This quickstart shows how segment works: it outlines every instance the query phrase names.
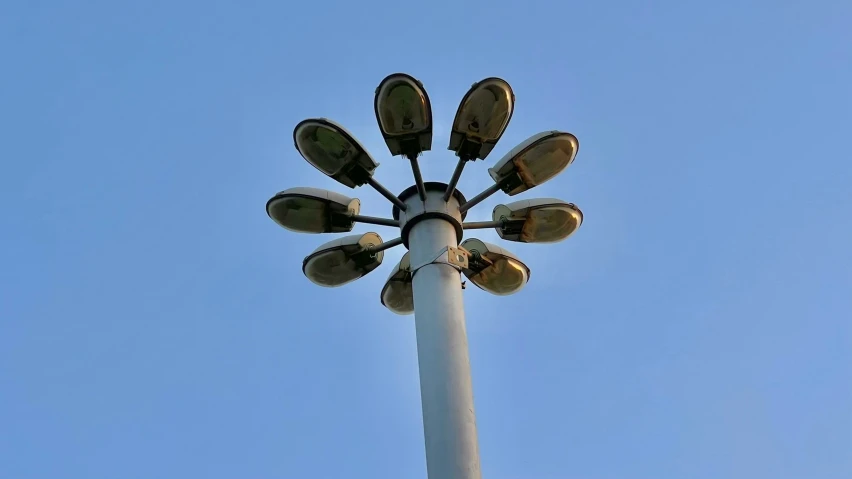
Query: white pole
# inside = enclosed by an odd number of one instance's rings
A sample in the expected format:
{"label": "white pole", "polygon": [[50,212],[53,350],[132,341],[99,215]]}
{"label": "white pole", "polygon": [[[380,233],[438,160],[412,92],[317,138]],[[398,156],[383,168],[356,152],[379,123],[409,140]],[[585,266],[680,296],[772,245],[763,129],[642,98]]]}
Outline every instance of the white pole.
{"label": "white pole", "polygon": [[[456,247],[458,242],[454,225],[441,217],[418,221],[409,232],[409,245],[411,265],[429,263],[415,272],[413,279],[416,330],[427,467],[428,479],[481,479],[480,465],[460,273],[451,264],[431,263],[446,246]],[[427,191],[428,203],[435,202],[434,196],[443,203],[443,191]],[[448,207],[459,208],[455,198],[451,198]]]}

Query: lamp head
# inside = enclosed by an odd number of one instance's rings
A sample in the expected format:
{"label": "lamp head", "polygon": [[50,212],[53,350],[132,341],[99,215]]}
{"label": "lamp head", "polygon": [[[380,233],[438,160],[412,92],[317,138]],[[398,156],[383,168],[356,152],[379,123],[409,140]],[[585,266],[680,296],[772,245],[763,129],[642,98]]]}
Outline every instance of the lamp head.
{"label": "lamp head", "polygon": [[489,174],[502,188],[509,196],[513,196],[546,182],[558,174],[572,163],[577,153],[579,146],[577,138],[571,133],[551,131],[537,134],[527,139],[504,156],[493,168],[489,169]]}
{"label": "lamp head", "polygon": [[410,269],[410,253],[405,253],[388,278],[381,292],[381,303],[392,312],[401,315],[408,315],[414,313],[414,303],[412,281],[412,275]]}
{"label": "lamp head", "polygon": [[474,84],[464,96],[458,107],[452,127],[448,149],[456,152],[458,156],[472,160],[485,158],[490,152],[499,140],[507,127],[513,112],[515,97],[510,85],[506,81],[499,78],[491,77]]}
{"label": "lamp head", "polygon": [[369,249],[379,245],[383,242],[377,233],[367,233],[362,235],[352,235],[337,239],[322,245],[304,259],[303,264],[303,272],[308,279],[319,286],[330,287],[338,287],[356,280],[374,270],[382,263],[384,251],[373,252]]}
{"label": "lamp head", "polygon": [[493,221],[504,221],[503,226],[496,229],[501,238],[505,240],[528,243],[550,243],[562,241],[575,232],[583,222],[583,215],[580,209],[574,204],[551,198],[524,200],[504,205],[497,205],[493,211],[492,217]]}
{"label": "lamp head", "polygon": [[348,132],[341,126],[327,119],[320,118],[305,120],[299,123],[294,130],[294,140],[296,148],[309,163],[328,176],[351,188],[365,184],[373,174],[378,165],[360,143]]}
{"label": "lamp head", "polygon": [[334,192],[316,188],[296,187],[278,193],[267,202],[266,209],[268,216],[276,223],[286,229],[293,231],[307,233],[338,233],[351,231],[355,224],[349,217],[360,213],[360,201]]}
{"label": "lamp head", "polygon": [[374,105],[377,121],[388,148],[393,156],[402,155],[416,157],[420,152],[431,150],[432,136],[432,115],[430,101],[426,92],[421,83],[410,75],[399,73],[388,76],[381,82],[376,91]]}
{"label": "lamp head", "polygon": [[470,253],[469,262],[469,268],[462,270],[466,277],[478,287],[495,295],[509,295],[520,291],[528,282],[530,274],[529,268],[514,255],[501,247],[471,238],[459,245]]}

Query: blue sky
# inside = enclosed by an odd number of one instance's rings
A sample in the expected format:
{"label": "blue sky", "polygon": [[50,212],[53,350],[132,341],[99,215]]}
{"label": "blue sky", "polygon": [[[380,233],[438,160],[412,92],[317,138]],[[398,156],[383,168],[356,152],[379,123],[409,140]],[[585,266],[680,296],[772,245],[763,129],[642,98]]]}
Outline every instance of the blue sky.
{"label": "blue sky", "polygon": [[[459,100],[473,81],[497,75],[512,83],[518,101],[510,127],[488,160],[469,166],[459,188],[470,197],[490,183],[485,169],[518,142],[541,130],[562,129],[577,134],[582,148],[568,171],[520,198],[557,197],[580,205],[587,221],[575,236],[554,246],[503,244],[531,266],[532,280],[520,294],[498,298],[468,287],[465,296],[483,475],[487,479],[852,478],[852,252],[849,133],[852,122],[852,4],[843,1],[685,2],[339,2],[6,2],[0,15],[0,149],[0,478],[425,478],[413,318],[395,316],[379,305],[379,289],[402,250],[389,251],[382,269],[341,289],[318,289],[300,274],[301,259],[329,237],[290,234],[265,217],[264,203],[274,192],[299,185],[328,188],[362,198],[364,215],[388,216],[392,207],[372,190],[349,190],[313,170],[292,147],[292,129],[301,119],[323,115],[346,125],[382,163],[375,176],[394,192],[411,184],[408,165],[388,155],[375,124],[372,92],[385,75],[402,70],[421,79],[431,96],[436,124],[434,150],[421,161],[426,180],[447,181],[453,169],[447,130]],[[471,210],[470,219],[487,219],[500,195]],[[395,231],[358,226],[390,239]]]}

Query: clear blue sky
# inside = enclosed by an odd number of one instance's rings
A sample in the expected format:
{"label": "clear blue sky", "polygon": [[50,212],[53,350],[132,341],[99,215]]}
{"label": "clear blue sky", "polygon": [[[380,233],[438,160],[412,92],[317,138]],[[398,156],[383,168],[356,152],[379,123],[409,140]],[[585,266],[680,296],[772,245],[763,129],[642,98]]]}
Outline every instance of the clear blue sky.
{"label": "clear blue sky", "polygon": [[[847,1],[679,2],[345,2],[101,2],[7,1],[0,12],[0,158],[0,477],[12,479],[325,478],[426,478],[413,318],[394,316],[379,304],[379,291],[399,250],[375,274],[339,289],[320,289],[301,276],[301,259],[328,237],[290,234],[265,217],[264,203],[274,192],[299,185],[333,189],[362,198],[364,214],[389,216],[390,205],[371,190],[349,190],[315,172],[293,149],[292,128],[305,117],[326,116],[346,125],[382,163],[376,177],[395,192],[411,184],[408,165],[387,155],[371,107],[375,86],[389,72],[409,72],[426,84],[436,118],[435,149],[422,160],[426,180],[447,181],[455,159],[445,148],[453,112],[470,83],[497,75],[511,82],[518,99],[513,121],[490,159],[469,167],[459,186],[470,197],[491,182],[485,170],[512,146],[541,130],[564,129],[580,137],[580,154],[570,170],[521,198],[554,196],[579,204],[587,222],[573,238],[553,246],[504,244],[532,267],[531,283],[516,296],[496,298],[474,288],[465,292],[483,475],[487,479],[852,478],[852,171],[849,141],[852,124],[852,3]],[[500,195],[473,209],[470,219],[486,219]]]}

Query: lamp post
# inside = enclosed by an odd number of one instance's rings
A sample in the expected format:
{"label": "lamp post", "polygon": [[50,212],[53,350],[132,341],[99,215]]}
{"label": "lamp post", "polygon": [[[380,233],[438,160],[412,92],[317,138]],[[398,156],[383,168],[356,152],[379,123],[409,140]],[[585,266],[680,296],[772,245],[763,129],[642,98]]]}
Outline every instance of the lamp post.
{"label": "lamp post", "polygon": [[575,205],[556,199],[529,199],[495,207],[491,221],[465,222],[467,210],[501,190],[512,197],[547,181],[572,164],[578,149],[577,139],[571,134],[553,130],[535,135],[508,152],[489,172],[495,184],[469,200],[455,188],[467,162],[485,158],[500,139],[512,116],[515,96],[507,81],[491,77],[474,84],[461,101],[453,123],[448,149],[459,158],[449,183],[423,182],[418,163],[419,156],[432,148],[432,113],[428,95],[420,82],[405,73],[387,76],[377,87],[374,106],[377,121],[392,156],[404,156],[411,164],[415,184],[396,196],[372,177],[378,165],[363,146],[343,127],[324,118],[301,121],[294,130],[295,147],[311,165],[349,188],[370,185],[393,204],[392,219],[360,215],[361,201],[333,192],[312,188],[292,188],[274,195],[265,206],[271,219],[288,230],[307,233],[346,233],[359,223],[398,228],[401,236],[386,242],[376,233],[345,236],[322,245],[303,260],[303,274],[318,286],[337,287],[354,281],[379,267],[387,249],[403,244],[409,250],[395,267],[380,294],[381,303],[396,314],[414,314],[421,392],[428,479],[480,479],[481,475],[464,312],[462,274],[474,285],[494,295],[510,295],[525,287],[531,272],[521,260],[501,247],[472,238],[462,241],[465,230],[494,228],[503,240],[531,243],[550,243],[563,240],[579,229],[584,215]]}

